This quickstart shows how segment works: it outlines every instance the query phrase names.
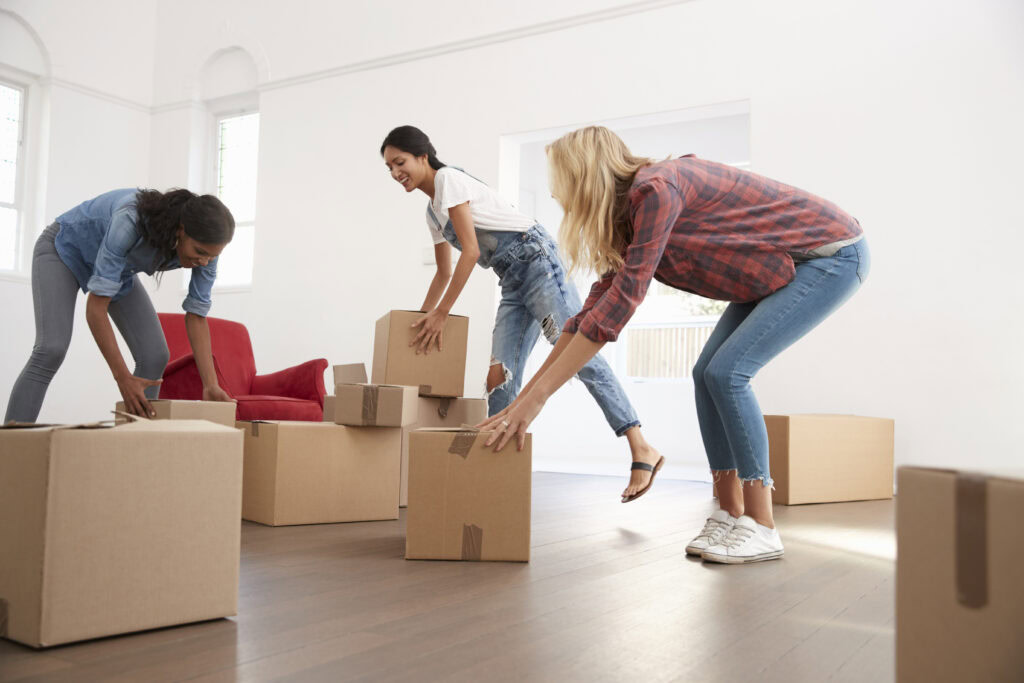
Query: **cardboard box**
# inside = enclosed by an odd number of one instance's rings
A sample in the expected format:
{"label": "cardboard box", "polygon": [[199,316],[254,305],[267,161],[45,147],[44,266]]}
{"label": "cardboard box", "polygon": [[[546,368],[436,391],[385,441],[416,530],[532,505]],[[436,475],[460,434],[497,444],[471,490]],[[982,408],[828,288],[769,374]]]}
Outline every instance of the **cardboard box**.
{"label": "cardboard box", "polygon": [[770,445],[770,470],[775,486],[773,502],[790,505],[795,504],[887,499],[893,497],[894,459],[894,421],[890,419],[844,415],[807,414],[803,415],[764,415]]}
{"label": "cardboard box", "polygon": [[422,316],[423,312],[395,310],[379,319],[376,324],[372,373],[372,383],[414,386],[419,387],[419,393],[424,396],[459,397],[463,396],[468,332],[468,317],[450,315],[445,326],[441,352],[435,346],[428,354],[416,353],[417,347],[408,346],[418,333],[418,328],[411,328],[412,324]]}
{"label": "cardboard box", "polygon": [[336,402],[336,397],[333,395],[327,395],[324,399],[324,403],[322,421],[325,422],[329,422],[333,423],[334,421]]}
{"label": "cardboard box", "polygon": [[406,507],[408,500],[408,473],[409,435],[417,429],[431,427],[459,427],[463,425],[476,425],[486,419],[488,409],[486,400],[482,399],[419,397],[418,402],[417,418],[415,422],[402,428],[402,449],[400,495],[400,507]]}
{"label": "cardboard box", "polygon": [[1024,471],[973,473],[902,466],[899,471],[896,511],[897,515],[896,660],[898,682],[1024,681],[1024,584],[1019,576],[1024,562],[1024,546],[1020,545],[1020,525],[1024,515]]}
{"label": "cardboard box", "polygon": [[335,391],[337,399],[335,410],[334,422],[342,425],[357,426],[401,427],[415,422],[418,408],[418,388],[414,386],[401,386],[368,384],[336,384]]}
{"label": "cardboard box", "polygon": [[532,435],[527,435],[525,449],[520,452],[510,443],[501,454],[483,445],[490,433],[448,428],[429,428],[414,431],[410,436],[409,501],[407,513],[406,559],[468,560],[473,561],[529,561],[530,548]]}
{"label": "cardboard box", "polygon": [[0,624],[6,637],[35,648],[234,615],[237,611],[242,470],[242,433],[207,421],[143,420],[118,426],[49,426],[0,428]]}
{"label": "cardboard box", "polygon": [[365,383],[368,381],[366,369],[364,363],[337,365],[333,366],[333,370],[334,384],[352,384]]}
{"label": "cardboard box", "polygon": [[[169,399],[159,399],[149,401],[156,415],[151,419],[188,420],[204,420],[234,428],[237,404],[231,402],[204,401]],[[126,412],[124,401],[116,403],[115,410],[121,412]],[[125,423],[129,418],[118,415],[115,420],[119,424]]]}
{"label": "cardboard box", "polygon": [[276,421],[238,422],[244,430],[245,451],[242,508],[242,518],[271,526],[398,519],[398,479],[400,470],[401,430],[396,428],[346,427],[331,423]]}

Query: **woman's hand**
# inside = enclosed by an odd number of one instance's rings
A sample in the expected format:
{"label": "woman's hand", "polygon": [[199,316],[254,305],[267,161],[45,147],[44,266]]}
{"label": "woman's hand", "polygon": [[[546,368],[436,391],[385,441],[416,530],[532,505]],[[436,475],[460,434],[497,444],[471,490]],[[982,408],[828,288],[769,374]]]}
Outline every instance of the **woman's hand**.
{"label": "woman's hand", "polygon": [[485,446],[489,446],[493,443],[497,442],[494,449],[495,453],[501,451],[510,439],[515,435],[517,442],[517,450],[521,452],[525,444],[525,437],[529,426],[543,408],[545,402],[536,398],[536,394],[526,394],[519,397],[507,408],[477,426],[482,430],[494,430],[489,439],[485,442]]}
{"label": "woman's hand", "polygon": [[160,385],[163,380],[151,380],[131,375],[125,375],[117,379],[118,387],[124,401],[127,411],[132,414],[147,417],[155,417],[155,413],[152,408],[144,393],[146,388]]}
{"label": "woman's hand", "polygon": [[418,346],[416,353],[429,354],[430,346],[436,341],[437,350],[441,352],[443,341],[443,331],[448,318],[448,313],[439,308],[435,308],[412,324],[413,328],[420,327],[420,331],[408,346]]}
{"label": "woman's hand", "polygon": [[202,400],[207,401],[230,402],[236,402],[229,394],[218,385],[214,385],[210,387],[204,387],[202,396]]}

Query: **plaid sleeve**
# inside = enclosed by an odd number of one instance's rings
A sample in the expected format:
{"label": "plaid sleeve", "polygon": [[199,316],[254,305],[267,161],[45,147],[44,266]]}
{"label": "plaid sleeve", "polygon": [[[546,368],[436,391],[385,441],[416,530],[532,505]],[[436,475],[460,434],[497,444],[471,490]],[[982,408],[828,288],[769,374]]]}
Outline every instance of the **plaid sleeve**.
{"label": "plaid sleeve", "polygon": [[[607,278],[608,282],[599,298],[578,316],[577,331],[593,342],[614,342],[644,298],[670,238],[676,221],[683,209],[683,198],[680,190],[663,179],[656,177],[634,188],[630,195],[633,232],[633,239],[626,251],[623,268]],[[587,303],[596,295],[593,289]]]}
{"label": "plaid sleeve", "polygon": [[580,322],[591,310],[596,303],[608,289],[611,284],[614,277],[614,273],[607,273],[593,284],[580,312],[574,316],[568,319],[563,328],[563,333],[575,334],[578,330]]}

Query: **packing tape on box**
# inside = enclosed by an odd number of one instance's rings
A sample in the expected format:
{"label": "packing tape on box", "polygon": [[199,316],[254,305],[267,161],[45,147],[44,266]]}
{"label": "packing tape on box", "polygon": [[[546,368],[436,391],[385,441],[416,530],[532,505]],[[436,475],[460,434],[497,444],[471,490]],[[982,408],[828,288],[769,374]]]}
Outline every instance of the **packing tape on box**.
{"label": "packing tape on box", "polygon": [[253,437],[259,437],[259,423],[255,421],[251,422],[251,433]]}
{"label": "packing tape on box", "polygon": [[8,623],[9,619],[8,615],[9,611],[8,606],[8,602],[6,599],[0,598],[0,637],[6,637],[8,630]]}
{"label": "packing tape on box", "polygon": [[464,459],[468,457],[469,452],[472,448],[479,432],[474,430],[464,430],[456,433],[447,452],[458,455]]}
{"label": "packing tape on box", "polygon": [[450,398],[442,398],[439,403],[438,414],[441,419],[445,419],[446,418],[451,405],[452,399]]}
{"label": "packing tape on box", "polygon": [[483,532],[482,528],[475,525],[468,525],[464,524],[462,538],[461,559],[471,561],[480,561],[482,554],[482,538]]}
{"label": "packing tape on box", "polygon": [[972,608],[984,607],[987,603],[987,478],[983,475],[966,472],[958,472],[955,481],[955,542],[957,599],[962,605]]}
{"label": "packing tape on box", "polygon": [[376,426],[377,418],[379,395],[379,387],[376,385],[364,385],[362,395],[362,421],[365,426]]}
{"label": "packing tape on box", "polygon": [[418,390],[419,395],[429,395],[432,391],[432,385],[428,385],[420,384]]}

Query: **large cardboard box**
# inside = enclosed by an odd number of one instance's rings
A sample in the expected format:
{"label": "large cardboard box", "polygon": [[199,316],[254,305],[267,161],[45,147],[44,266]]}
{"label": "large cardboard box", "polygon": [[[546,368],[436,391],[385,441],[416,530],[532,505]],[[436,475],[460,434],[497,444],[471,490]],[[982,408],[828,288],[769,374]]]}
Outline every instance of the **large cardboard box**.
{"label": "large cardboard box", "polygon": [[511,443],[500,454],[483,445],[490,433],[448,428],[428,428],[414,431],[410,436],[409,501],[407,513],[406,559],[490,561],[529,561],[530,547],[532,437],[527,435],[524,451],[517,451]]}
{"label": "large cardboard box", "polygon": [[418,386],[421,396],[459,397],[463,396],[468,332],[468,317],[449,315],[443,334],[442,350],[438,352],[436,345],[428,354],[416,353],[417,347],[408,346],[419,330],[410,326],[423,315],[423,312],[394,310],[381,318],[376,323],[371,382],[378,384]]}
{"label": "large cardboard box", "polygon": [[0,633],[34,648],[234,615],[237,610],[242,474],[242,432],[205,421],[153,420],[111,427],[87,426],[0,428]]}
{"label": "large cardboard box", "polygon": [[237,423],[244,430],[245,450],[242,509],[242,518],[271,526],[398,519],[398,480],[400,468],[401,432],[400,428],[349,427],[320,422],[255,421]]}
{"label": "large cardboard box", "polygon": [[400,496],[400,506],[406,507],[408,500],[409,435],[417,429],[431,427],[459,427],[463,425],[474,426],[487,418],[487,401],[483,399],[419,397],[418,402],[417,418],[415,422],[402,428],[402,450]]}
{"label": "large cardboard box", "polygon": [[1024,469],[1013,473],[973,473],[903,466],[899,471],[896,501],[897,523],[896,651],[897,681],[904,682],[1024,681],[1024,583],[1020,576],[1024,556],[1020,527],[1024,514]]}
{"label": "large cardboard box", "polygon": [[336,400],[334,422],[341,425],[357,426],[401,427],[415,422],[418,408],[418,388],[414,386],[403,386],[364,384],[337,384],[335,388]]}
{"label": "large cardboard box", "polygon": [[[170,399],[158,399],[149,401],[156,415],[151,419],[190,420],[205,420],[233,428],[235,423],[237,405],[231,402],[205,401]],[[127,412],[123,401],[116,404],[115,410],[121,413]],[[117,424],[123,423],[129,419],[119,415],[116,420]]]}
{"label": "large cardboard box", "polygon": [[890,419],[846,415],[803,414],[799,415],[764,415],[770,445],[770,470],[775,486],[773,502],[785,504],[821,503],[892,498],[893,494],[894,463],[893,458],[894,436],[894,421]]}

